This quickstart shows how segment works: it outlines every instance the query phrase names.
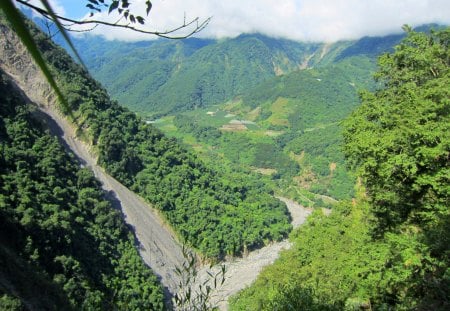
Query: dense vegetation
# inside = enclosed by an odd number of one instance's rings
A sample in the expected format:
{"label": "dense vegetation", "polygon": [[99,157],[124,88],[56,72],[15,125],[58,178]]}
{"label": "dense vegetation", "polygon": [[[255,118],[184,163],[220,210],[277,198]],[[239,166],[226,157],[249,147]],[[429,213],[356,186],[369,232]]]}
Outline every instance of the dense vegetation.
{"label": "dense vegetation", "polygon": [[33,115],[32,110],[1,71],[0,78],[0,272],[0,310],[38,309],[42,310],[145,309],[163,309],[163,293],[155,275],[145,266],[136,249],[134,236],[126,226],[119,211],[113,208],[91,172],[75,161],[72,155],[66,153],[56,138],[49,135]]}
{"label": "dense vegetation", "polygon": [[373,60],[382,53],[392,48],[400,39],[399,35],[361,39],[356,41],[339,42],[332,44],[298,42],[279,38],[272,38],[259,34],[244,34],[234,38],[218,40],[192,38],[180,41],[158,40],[153,41],[131,42],[109,41],[97,36],[87,36],[74,38],[74,42],[94,77],[103,83],[114,99],[132,110],[151,116],[156,116],[200,108],[222,103],[276,76],[284,75],[301,69],[322,67],[334,64],[345,59],[357,56]]}
{"label": "dense vegetation", "polygon": [[203,254],[212,258],[238,254],[245,250],[261,246],[272,240],[279,240],[286,236],[291,229],[288,212],[285,205],[272,196],[272,191],[254,177],[226,171],[219,167],[214,168],[202,162],[194,154],[183,149],[176,140],[165,137],[160,131],[145,123],[133,113],[111,101],[102,87],[96,82],[61,49],[56,47],[43,33],[33,28],[34,36],[50,65],[54,69],[57,80],[68,100],[68,107],[75,122],[97,151],[99,164],[125,185],[139,193],[161,211],[180,236],[182,240],[196,248]]}
{"label": "dense vegetation", "polygon": [[385,55],[380,59],[377,77],[382,86],[378,91],[362,93],[362,104],[345,123],[345,153],[363,181],[356,201],[339,204],[329,217],[317,212],[291,238],[295,244],[292,250],[285,252],[275,264],[265,270],[254,284],[233,299],[232,309],[239,310],[343,310],[367,309],[378,310],[447,310],[450,306],[450,240],[450,189],[449,185],[450,117],[449,95],[450,71],[449,55],[450,29],[428,34],[414,32],[408,29],[408,37],[396,48],[395,53]]}

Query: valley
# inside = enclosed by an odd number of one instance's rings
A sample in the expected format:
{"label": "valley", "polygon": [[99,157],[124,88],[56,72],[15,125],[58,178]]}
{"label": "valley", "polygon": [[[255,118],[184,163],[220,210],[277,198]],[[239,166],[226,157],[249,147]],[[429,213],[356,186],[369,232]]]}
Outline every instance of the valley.
{"label": "valley", "polygon": [[[140,197],[128,189],[107,173],[103,168],[98,165],[98,155],[93,146],[88,144],[84,135],[80,135],[77,131],[77,125],[70,121],[58,110],[54,95],[42,74],[36,67],[31,66],[32,62],[27,54],[19,52],[20,43],[8,32],[4,32],[5,44],[6,49],[1,50],[3,62],[2,69],[12,76],[23,94],[27,94],[29,98],[24,97],[22,100],[31,102],[42,110],[33,111],[33,116],[46,124],[52,134],[59,138],[60,143],[66,146],[67,151],[74,153],[83,167],[88,168],[94,172],[95,176],[101,183],[112,206],[123,213],[125,222],[129,225],[135,236],[139,252],[144,261],[158,277],[166,292],[166,299],[178,291],[179,278],[175,271],[184,261],[177,235],[171,228],[161,213],[152,207]],[[277,257],[280,250],[288,245],[286,241],[272,243],[255,252],[250,251],[241,262],[233,260],[226,263],[232,276],[223,284],[227,290],[220,291],[216,297],[220,297],[220,301],[225,300],[245,284],[250,284],[262,267],[272,262]],[[296,211],[294,220],[296,225],[304,220],[306,214]],[[200,279],[208,278],[208,269],[201,269]],[[287,206],[292,209],[293,204],[291,203]],[[296,206],[297,211],[303,208]],[[248,270],[249,265],[254,268]]]}
{"label": "valley", "polygon": [[[175,234],[161,217],[158,212],[141,198],[121,184],[96,164],[96,160],[83,142],[77,139],[72,126],[59,114],[45,105],[41,105],[39,109],[44,109],[42,114],[38,114],[42,118],[46,118],[45,123],[49,125],[52,134],[63,140],[69,147],[69,152],[73,152],[78,158],[80,162],[94,172],[95,176],[102,184],[103,189],[107,192],[113,202],[118,200],[116,208],[120,209],[123,214],[126,223],[130,226],[136,236],[139,252],[144,261],[160,279],[161,283],[167,291],[166,296],[170,297],[180,290],[178,285],[180,281],[179,277],[175,271],[175,267],[181,267],[185,259],[182,254],[181,245],[177,240]],[[226,268],[226,279],[223,285],[213,292],[211,301],[212,305],[218,305],[221,310],[226,310],[228,298],[253,282],[262,268],[274,262],[282,250],[289,249],[292,244],[285,240],[280,242],[276,242],[257,250],[245,254],[243,258],[233,258],[222,263]],[[288,199],[278,197],[288,208],[292,218],[292,224],[295,229],[304,222],[311,211]],[[199,267],[198,276],[199,284],[209,279],[209,273],[217,273],[221,267],[218,265],[210,269],[208,264]]]}
{"label": "valley", "polygon": [[448,100],[450,29],[423,25],[418,32],[404,25],[404,34],[325,43],[301,42],[252,33],[221,39],[160,40],[124,43],[86,35],[72,37],[88,69],[81,66],[30,21],[20,17],[48,67],[51,77],[43,75],[29,54],[30,45],[15,29],[14,19],[0,11],[0,309],[23,310],[88,310],[208,310],[216,307],[222,310],[428,310],[446,310],[449,305],[449,163],[450,129]]}

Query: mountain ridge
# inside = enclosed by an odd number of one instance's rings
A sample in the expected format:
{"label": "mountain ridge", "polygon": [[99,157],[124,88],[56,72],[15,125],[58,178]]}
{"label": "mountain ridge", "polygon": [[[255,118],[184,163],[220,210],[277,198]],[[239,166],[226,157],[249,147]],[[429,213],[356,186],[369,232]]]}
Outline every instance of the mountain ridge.
{"label": "mountain ridge", "polygon": [[[352,56],[363,55],[373,58],[380,53],[388,50],[401,37],[383,38],[365,38],[361,41],[343,41],[331,44],[321,43],[307,43],[269,37],[261,34],[243,34],[235,38],[218,40],[204,39],[190,39],[172,42],[165,40],[158,40],[149,42],[127,43],[116,41],[109,42],[100,38],[75,38],[74,42],[95,77],[103,83],[114,98],[133,110],[155,116],[199,108],[221,103],[273,77],[304,69],[329,65]],[[373,45],[379,46],[377,51],[369,51]]]}

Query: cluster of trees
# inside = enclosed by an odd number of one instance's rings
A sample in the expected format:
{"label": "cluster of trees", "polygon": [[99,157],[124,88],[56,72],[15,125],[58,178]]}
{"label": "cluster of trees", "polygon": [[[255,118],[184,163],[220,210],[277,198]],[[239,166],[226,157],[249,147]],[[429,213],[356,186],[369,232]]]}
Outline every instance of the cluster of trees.
{"label": "cluster of trees", "polygon": [[285,146],[285,150],[299,155],[299,151],[303,152],[303,156],[302,160],[303,172],[312,172],[317,181],[312,183],[309,189],[313,192],[318,194],[330,196],[337,199],[347,199],[353,196],[355,179],[346,167],[345,162],[344,155],[341,148],[343,143],[342,130],[339,124],[332,124],[325,127],[301,133],[301,134],[289,141],[285,142],[285,137],[280,137],[279,143]]}
{"label": "cluster of trees", "polygon": [[258,247],[272,240],[279,240],[286,236],[291,229],[289,216],[286,206],[272,196],[272,191],[256,180],[237,174],[232,174],[212,168],[201,161],[192,153],[185,150],[176,140],[165,137],[162,133],[110,99],[104,89],[90,77],[88,73],[70,59],[63,49],[57,47],[39,30],[32,28],[33,35],[50,67],[54,70],[57,81],[67,100],[67,113],[72,117],[80,132],[91,141],[98,154],[98,163],[121,182],[140,194],[159,209],[179,234],[184,242],[196,248],[203,254],[212,258],[218,258],[228,255],[236,255],[247,249]]}
{"label": "cluster of trees", "polygon": [[218,141],[217,141],[222,135],[221,131],[217,127],[206,125],[199,124],[195,118],[181,114],[179,114],[174,117],[173,123],[179,130],[183,132],[192,134],[197,140],[206,142],[212,145],[216,145]]}
{"label": "cluster of trees", "polygon": [[296,309],[319,310],[365,309],[380,310],[447,310],[450,306],[450,240],[450,188],[449,184],[450,116],[449,102],[450,64],[450,28],[428,34],[407,30],[407,36],[393,53],[380,57],[377,78],[382,87],[374,92],[364,92],[361,96],[362,104],[344,123],[345,153],[352,167],[361,178],[361,185],[355,202],[344,202],[337,206],[329,217],[316,212],[305,225],[291,236],[295,244],[292,249],[282,254],[281,259],[263,272],[254,285],[233,298],[231,310],[291,310]]}
{"label": "cluster of trees", "polygon": [[55,137],[50,136],[41,123],[33,116],[29,106],[4,74],[0,72],[0,246],[0,309],[10,310],[37,309],[55,310],[104,309],[164,309],[163,292],[156,277],[143,262],[136,249],[134,236],[124,222],[119,211],[113,208],[92,173],[80,166],[73,156],[67,153]]}

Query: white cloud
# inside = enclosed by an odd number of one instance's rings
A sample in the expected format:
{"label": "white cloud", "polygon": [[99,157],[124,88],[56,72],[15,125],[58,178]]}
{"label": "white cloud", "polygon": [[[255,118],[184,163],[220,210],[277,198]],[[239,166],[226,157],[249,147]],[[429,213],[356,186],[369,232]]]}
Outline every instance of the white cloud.
{"label": "white cloud", "polygon": [[[63,6],[58,0],[49,0],[49,3],[56,14],[63,15],[67,14]],[[29,3],[40,8],[44,8],[44,7],[41,1],[37,0],[30,0]],[[33,11],[33,14],[38,17],[41,17],[41,15]]]}
{"label": "white cloud", "polygon": [[[401,25],[406,24],[414,26],[432,22],[450,24],[450,1],[446,0],[298,0],[246,0],[234,1],[212,0],[208,1],[200,0],[154,0],[152,11],[147,19],[146,28],[153,30],[165,30],[178,26],[183,22],[185,13],[187,19],[198,17],[202,19],[212,16],[212,21],[205,30],[201,33],[200,37],[233,37],[243,33],[260,32],[268,35],[306,41],[334,41],[344,39],[354,39],[369,35],[382,35],[395,32],[401,32]],[[148,36],[118,29],[107,29],[100,27],[94,31],[100,33],[109,39],[122,39],[127,40],[152,39]],[[136,12],[145,12],[145,0],[131,1]],[[114,16],[108,16],[104,11],[101,18],[113,20]]]}

